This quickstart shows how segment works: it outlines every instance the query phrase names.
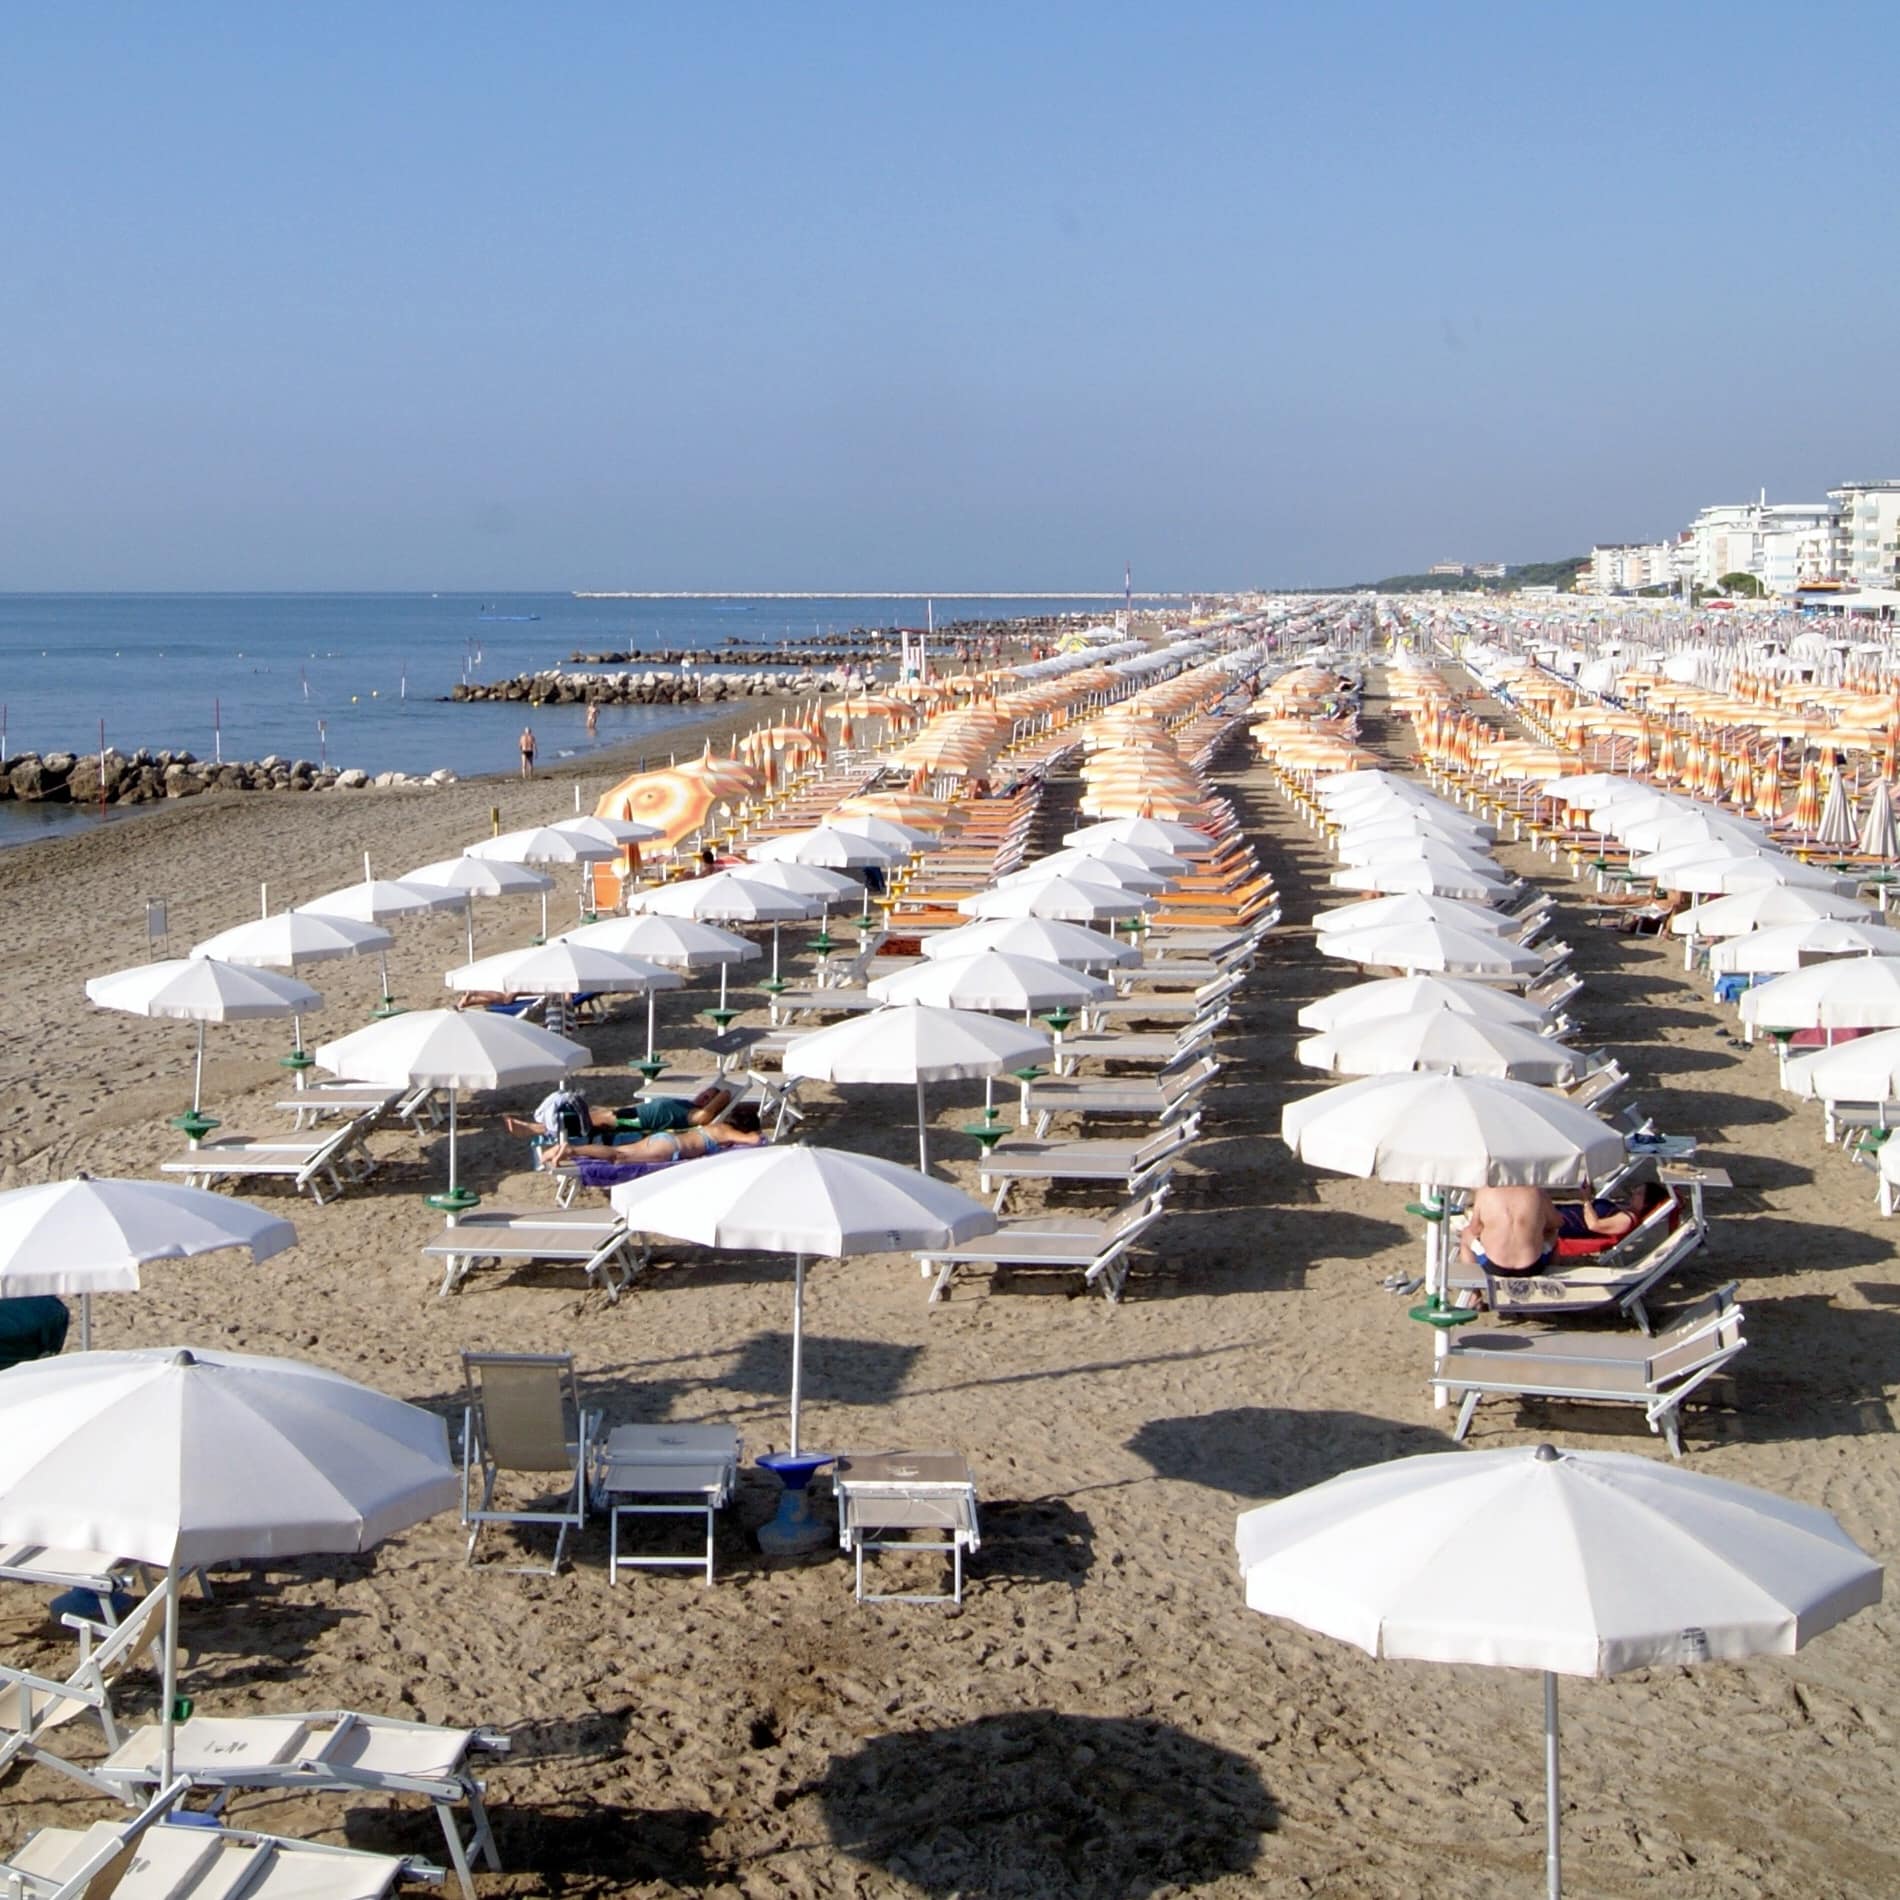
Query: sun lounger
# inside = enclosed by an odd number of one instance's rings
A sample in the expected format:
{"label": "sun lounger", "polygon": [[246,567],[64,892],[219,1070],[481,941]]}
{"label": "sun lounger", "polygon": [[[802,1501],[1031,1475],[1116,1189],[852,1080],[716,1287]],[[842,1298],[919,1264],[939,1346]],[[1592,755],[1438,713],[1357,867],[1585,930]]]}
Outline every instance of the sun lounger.
{"label": "sun lounger", "polygon": [[279,1111],[292,1113],[298,1128],[314,1127],[337,1114],[351,1117],[374,1112],[406,1123],[419,1135],[425,1127],[439,1127],[444,1119],[439,1106],[439,1091],[431,1084],[418,1085],[406,1090],[386,1090],[374,1084],[343,1083],[312,1084],[275,1103]]}
{"label": "sun lounger", "polygon": [[538,1260],[579,1263],[589,1284],[603,1289],[612,1304],[640,1269],[633,1236],[623,1223],[609,1216],[565,1210],[532,1214],[486,1209],[465,1214],[449,1223],[438,1239],[423,1248],[424,1256],[444,1262],[439,1297],[456,1290],[479,1264]]}
{"label": "sun lounger", "polygon": [[1056,1077],[1024,1085],[1022,1092],[1022,1116],[1036,1115],[1036,1138],[1043,1138],[1055,1113],[1070,1113],[1085,1116],[1128,1116],[1154,1119],[1165,1126],[1193,1109],[1222,1065],[1213,1054],[1203,1054],[1189,1064],[1154,1077],[1092,1078]]}
{"label": "sun lounger", "polygon": [[38,1589],[58,1592],[81,1591],[98,1598],[102,1621],[108,1629],[120,1622],[114,1599],[129,1592],[138,1575],[138,1566],[114,1555],[95,1551],[27,1544],[0,1544],[0,1582],[20,1582]]}
{"label": "sun lounger", "polygon": [[97,1823],[84,1830],[49,1826],[35,1831],[9,1862],[0,1863],[0,1895],[23,1900],[135,1900],[383,1900],[405,1876],[439,1882],[442,1871],[412,1857],[383,1855],[245,1830],[162,1823],[162,1812],[176,1801],[185,1784],[177,1781],[145,1813],[123,1824]]}
{"label": "sun lounger", "polygon": [[[951,1451],[922,1452],[849,1453],[840,1457],[833,1471],[841,1547],[853,1555],[857,1602],[961,1603],[964,1556],[980,1547],[975,1484],[966,1459]],[[876,1593],[865,1590],[865,1553],[891,1551],[946,1553],[951,1559],[953,1584],[950,1593]]]}
{"label": "sun lounger", "polygon": [[[593,1482],[597,1507],[608,1510],[610,1521],[609,1582],[617,1584],[620,1567],[701,1568],[707,1583],[714,1581],[715,1516],[730,1500],[736,1488],[742,1447],[739,1432],[721,1424],[621,1424],[609,1433]],[[705,1534],[703,1555],[623,1554],[621,1519],[665,1516],[703,1517]]]}
{"label": "sun lounger", "polygon": [[1479,1401],[1486,1396],[1594,1400],[1640,1406],[1651,1431],[1663,1433],[1672,1456],[1681,1456],[1679,1410],[1686,1400],[1743,1350],[1743,1309],[1735,1302],[1733,1282],[1676,1314],[1665,1331],[1657,1335],[1523,1329],[1454,1332],[1434,1367],[1432,1386],[1462,1400],[1454,1437],[1463,1440]]}
{"label": "sun lounger", "polygon": [[1161,1217],[1171,1178],[1165,1171],[1148,1192],[1105,1219],[1063,1213],[1005,1221],[992,1233],[958,1247],[917,1253],[922,1277],[933,1282],[928,1301],[934,1304],[949,1298],[957,1269],[971,1265],[1030,1268],[1081,1268],[1084,1287],[1099,1287],[1110,1304],[1118,1303],[1124,1285],[1132,1249]]}
{"label": "sun lounger", "polygon": [[978,1163],[981,1192],[989,1193],[995,1185],[993,1209],[1000,1214],[1011,1186],[1018,1180],[1091,1182],[1118,1188],[1126,1199],[1134,1199],[1156,1184],[1168,1164],[1189,1148],[1200,1132],[1200,1112],[1196,1110],[1140,1142],[1101,1140],[1044,1141],[1008,1138]]}
{"label": "sun lounger", "polygon": [[61,1620],[80,1635],[80,1658],[66,1678],[60,1680],[0,1664],[0,1777],[16,1762],[30,1758],[96,1791],[100,1786],[93,1773],[42,1745],[48,1732],[87,1714],[98,1721],[109,1749],[117,1747],[121,1739],[112,1708],[112,1692],[122,1675],[158,1660],[150,1654],[163,1638],[166,1591],[162,1586],[143,1598],[114,1628],[103,1628],[82,1617],[67,1616]]}
{"label": "sun lounger", "polygon": [[1083,1013],[1098,1027],[1106,1020],[1193,1018],[1227,1003],[1244,981],[1244,974],[1236,971],[1187,992],[1145,990],[1120,994],[1085,1004]]}
{"label": "sun lounger", "polygon": [[1525,1002],[1547,1015],[1554,1015],[1583,990],[1584,984],[1582,978],[1573,973],[1559,973],[1543,977],[1524,992]]}
{"label": "sun lounger", "polygon": [[[463,1352],[466,1393],[463,1435],[462,1523],[469,1528],[467,1555],[472,1564],[480,1534],[488,1524],[548,1524],[558,1528],[554,1556],[549,1566],[514,1566],[524,1572],[557,1575],[569,1530],[584,1526],[593,1443],[599,1431],[600,1414],[582,1407],[572,1355]],[[494,1500],[502,1477],[511,1474],[565,1480],[552,1501],[533,1507],[501,1507]],[[474,1499],[478,1476],[481,1498]]]}
{"label": "sun lounger", "polygon": [[1191,1020],[1175,1032],[1089,1031],[1078,1034],[1064,1034],[1054,1045],[1055,1074],[1068,1075],[1085,1062],[1120,1062],[1138,1066],[1166,1066],[1193,1058],[1211,1048],[1215,1034],[1227,1023],[1230,1014],[1224,1005]]}
{"label": "sun lounger", "polygon": [[318,1202],[341,1195],[347,1187],[365,1180],[377,1166],[366,1145],[366,1136],[380,1119],[380,1110],[358,1113],[327,1136],[316,1140],[255,1140],[239,1136],[208,1140],[189,1150],[185,1158],[160,1164],[162,1173],[182,1175],[191,1186],[207,1187],[220,1180],[285,1179]]}
{"label": "sun lounger", "polygon": [[[501,1869],[480,1783],[468,1765],[472,1753],[505,1753],[511,1744],[507,1735],[489,1729],[441,1727],[398,1718],[335,1710],[228,1718],[192,1716],[174,1731],[174,1768],[196,1787],[218,1791],[211,1813],[219,1813],[228,1794],[242,1790],[419,1796],[433,1805],[465,1900],[474,1900],[473,1864]],[[155,1724],[133,1732],[96,1771],[100,1779],[130,1796],[156,1787],[159,1779],[161,1731]],[[468,1810],[468,1831],[463,1833],[457,1809]]]}

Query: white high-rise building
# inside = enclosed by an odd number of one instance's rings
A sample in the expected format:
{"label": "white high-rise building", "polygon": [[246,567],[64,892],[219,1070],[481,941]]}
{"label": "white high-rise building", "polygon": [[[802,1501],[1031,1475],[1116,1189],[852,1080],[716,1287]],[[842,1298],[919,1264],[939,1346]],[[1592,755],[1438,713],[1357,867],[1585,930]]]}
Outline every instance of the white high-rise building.
{"label": "white high-rise building", "polygon": [[1840,575],[1859,589],[1894,588],[1900,580],[1900,480],[1846,483],[1828,495],[1838,509]]}
{"label": "white high-rise building", "polygon": [[1768,504],[1764,497],[1757,502],[1715,505],[1702,510],[1688,528],[1688,538],[1693,551],[1693,580],[1698,586],[1709,589],[1731,574],[1748,574],[1770,592],[1788,596],[1804,581],[1831,578],[1836,562],[1836,509],[1831,502],[1808,504]]}
{"label": "white high-rise building", "polygon": [[1676,577],[1673,562],[1674,544],[1664,542],[1652,544],[1606,544],[1592,548],[1589,565],[1579,576],[1578,591],[1596,594],[1630,594],[1652,587],[1673,585]]}

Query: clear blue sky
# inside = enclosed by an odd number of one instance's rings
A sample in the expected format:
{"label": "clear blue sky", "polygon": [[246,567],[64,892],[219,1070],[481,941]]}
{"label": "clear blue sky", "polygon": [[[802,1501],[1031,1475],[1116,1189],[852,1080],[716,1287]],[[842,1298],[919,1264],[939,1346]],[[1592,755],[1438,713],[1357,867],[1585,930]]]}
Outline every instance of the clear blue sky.
{"label": "clear blue sky", "polygon": [[0,269],[0,588],[1116,587],[1125,558],[1151,587],[1342,582],[1450,557],[1533,559],[1675,530],[1699,504],[1753,493],[1803,500],[1845,477],[1900,474],[1893,106],[1900,14],[1873,4],[755,6],[76,4],[0,11],[4,262]]}

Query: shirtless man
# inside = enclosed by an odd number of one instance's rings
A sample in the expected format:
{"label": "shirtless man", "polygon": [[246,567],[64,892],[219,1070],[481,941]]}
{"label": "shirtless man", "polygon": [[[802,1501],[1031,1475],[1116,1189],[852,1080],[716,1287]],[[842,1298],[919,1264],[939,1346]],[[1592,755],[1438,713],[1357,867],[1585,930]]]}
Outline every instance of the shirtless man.
{"label": "shirtless man", "polygon": [[1485,1187],[1475,1192],[1460,1243],[1461,1256],[1472,1265],[1488,1268],[1493,1274],[1526,1274],[1540,1271],[1549,1262],[1561,1229],[1555,1203],[1543,1189],[1531,1187]]}

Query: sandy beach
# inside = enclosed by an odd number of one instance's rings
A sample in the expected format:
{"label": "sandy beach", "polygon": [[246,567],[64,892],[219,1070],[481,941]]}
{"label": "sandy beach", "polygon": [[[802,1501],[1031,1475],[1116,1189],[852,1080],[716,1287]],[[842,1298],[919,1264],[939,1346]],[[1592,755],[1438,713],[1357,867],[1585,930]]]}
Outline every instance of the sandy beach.
{"label": "sandy beach", "polygon": [[[187,1692],[202,1714],[348,1707],[505,1729],[514,1745],[488,1779],[503,1872],[479,1877],[483,1895],[1248,1896],[1516,1896],[1541,1890],[1540,1687],[1514,1673],[1385,1663],[1245,1610],[1231,1553],[1235,1513],[1357,1465],[1449,1446],[1450,1415],[1431,1408],[1428,1338],[1379,1282],[1421,1258],[1401,1189],[1308,1172],[1277,1139],[1282,1102],[1318,1083],[1291,1060],[1297,1008],[1349,979],[1312,947],[1328,861],[1239,737],[1219,774],[1284,895],[1285,916],[1237,1001],[1201,1144],[1177,1175],[1173,1209],[1116,1308],[1060,1279],[971,1277],[935,1309],[908,1255],[816,1266],[807,1295],[806,1439],[825,1446],[954,1446],[977,1471],[984,1534],[962,1609],[856,1605],[839,1556],[768,1565],[748,1534],[772,1510],[773,1486],[751,1471],[721,1533],[718,1582],[656,1572],[606,1584],[605,1527],[589,1526],[566,1573],[551,1580],[468,1569],[452,1516],[352,1560],[231,1571],[210,1604],[186,1601]],[[1636,941],[1589,927],[1568,871],[1506,844],[1500,861],[1549,888],[1585,979],[1578,1043],[1614,1050],[1661,1128],[1697,1135],[1734,1180],[1684,1287],[1740,1280],[1751,1346],[1685,1431],[1693,1468],[1826,1506],[1877,1556],[1900,1524],[1900,1305],[1872,1176],[1822,1144],[1818,1109],[1776,1094],[1773,1051],[1747,1048],[1670,941]],[[194,1343],[312,1360],[458,1418],[462,1348],[570,1350],[608,1420],[732,1420],[750,1456],[785,1444],[791,1262],[673,1251],[614,1306],[562,1268],[482,1272],[447,1300],[419,1251],[440,1223],[421,1198],[443,1180],[442,1140],[376,1134],[381,1170],[369,1186],[321,1209],[270,1193],[298,1222],[299,1246],[260,1268],[197,1262],[148,1268],[144,1293],[95,1300],[95,1345]],[[414,792],[215,798],[0,855],[11,967],[0,1066],[0,1185],[153,1169],[182,1145],[165,1120],[187,1103],[192,1029],[92,1010],[81,979],[144,958],[144,900],[168,900],[172,952],[273,905],[419,864],[487,833],[572,810],[566,775]],[[1888,1896],[1900,1891],[1900,1771],[1891,1605],[1858,1616],[1790,1661],[1564,1684],[1566,1890],[1578,1896]],[[242,1823],[430,1856],[441,1842],[426,1806],[251,1795],[233,1805]],[[211,1030],[205,1103],[233,1132],[281,1125],[283,1026]],[[1478,1413],[1475,1447],[1554,1442],[1664,1456],[1631,1412],[1492,1403]],[[806,1138],[910,1160],[908,1097],[816,1090]],[[532,1092],[477,1102],[463,1173],[498,1203],[546,1199],[497,1117]],[[49,1821],[82,1826],[110,1811],[40,1766],[0,1783],[0,1851]],[[405,1004],[437,1004],[463,928],[452,916],[401,929],[390,970]],[[71,1651],[33,1591],[0,1585],[0,1656],[56,1673]],[[364,1022],[377,994],[375,959],[319,967],[318,1041]],[[581,1033],[597,1060],[581,1087],[608,1100],[645,1034],[643,1004]],[[966,1186],[973,1085],[932,1088],[937,1150]],[[478,907],[478,946],[500,951],[533,934],[533,901]],[[661,1043],[687,1048],[693,990],[661,998]],[[1075,786],[1059,780],[1041,819],[1044,849],[1066,828]],[[1404,729],[1372,698],[1369,742],[1401,758]],[[1499,1576],[1501,1599],[1537,1590],[1536,1576]],[[613,774],[588,760],[586,807]]]}

